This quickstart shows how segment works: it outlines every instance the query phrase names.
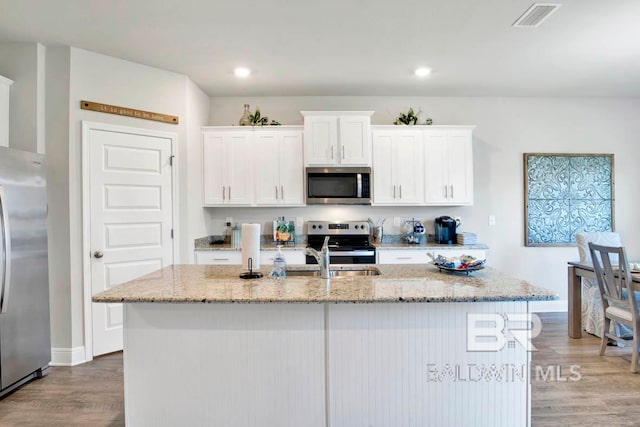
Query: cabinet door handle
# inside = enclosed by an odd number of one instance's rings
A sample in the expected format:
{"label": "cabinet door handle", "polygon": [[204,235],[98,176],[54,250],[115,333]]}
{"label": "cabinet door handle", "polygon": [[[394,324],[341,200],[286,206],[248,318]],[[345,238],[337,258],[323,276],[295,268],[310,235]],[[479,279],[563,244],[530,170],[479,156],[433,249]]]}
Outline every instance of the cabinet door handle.
{"label": "cabinet door handle", "polygon": [[346,147],[342,146],[342,159],[345,159],[345,148]]}
{"label": "cabinet door handle", "polygon": [[213,258],[213,261],[229,261],[229,259],[227,258]]}
{"label": "cabinet door handle", "polygon": [[282,184],[280,188],[281,199],[284,200],[284,190]]}
{"label": "cabinet door handle", "polygon": [[226,200],[225,191],[225,186],[222,186],[222,191],[223,201]]}
{"label": "cabinet door handle", "polygon": [[330,156],[333,161],[334,158],[334,148],[332,145],[330,148]]}
{"label": "cabinet door handle", "polygon": [[396,257],[397,260],[401,260],[412,259],[412,257]]}
{"label": "cabinet door handle", "polygon": [[393,197],[395,200],[396,196],[396,185],[393,185]]}
{"label": "cabinet door handle", "polygon": [[399,185],[399,198],[402,199],[402,185]]}
{"label": "cabinet door handle", "polygon": [[450,190],[451,198],[454,198],[454,189],[453,185],[449,186],[451,187],[451,192]]}
{"label": "cabinet door handle", "polygon": [[447,187],[445,184],[444,189],[444,197],[447,198],[448,198]]}
{"label": "cabinet door handle", "polygon": [[278,198],[278,190],[277,185],[273,187],[275,187],[275,197],[277,201]]}
{"label": "cabinet door handle", "polygon": [[228,197],[231,202],[231,186],[229,186],[228,191]]}

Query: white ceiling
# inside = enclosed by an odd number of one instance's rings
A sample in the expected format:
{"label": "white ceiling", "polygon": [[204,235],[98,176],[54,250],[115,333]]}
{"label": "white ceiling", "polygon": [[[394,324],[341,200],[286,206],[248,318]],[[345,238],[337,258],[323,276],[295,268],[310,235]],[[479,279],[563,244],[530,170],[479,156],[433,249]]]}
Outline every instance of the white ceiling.
{"label": "white ceiling", "polygon": [[[428,96],[640,96],[640,0],[559,0],[562,6],[536,29],[513,28],[511,24],[532,4],[532,0],[410,0],[401,2],[389,0],[179,0],[0,0],[0,42],[40,42],[46,45],[69,45],[137,62],[187,75],[211,96],[369,95]],[[236,80],[232,72],[237,65],[245,65],[255,72],[246,80]],[[431,76],[425,79],[416,78],[412,72],[419,65],[433,68]]]}

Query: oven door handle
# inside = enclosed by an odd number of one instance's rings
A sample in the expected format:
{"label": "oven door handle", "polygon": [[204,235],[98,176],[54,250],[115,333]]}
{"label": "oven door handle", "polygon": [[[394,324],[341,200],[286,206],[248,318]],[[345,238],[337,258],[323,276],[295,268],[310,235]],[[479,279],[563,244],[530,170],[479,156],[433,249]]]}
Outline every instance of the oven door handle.
{"label": "oven door handle", "polygon": [[329,251],[330,256],[334,256],[338,257],[343,256],[374,256],[375,254],[375,250],[355,250],[353,251]]}

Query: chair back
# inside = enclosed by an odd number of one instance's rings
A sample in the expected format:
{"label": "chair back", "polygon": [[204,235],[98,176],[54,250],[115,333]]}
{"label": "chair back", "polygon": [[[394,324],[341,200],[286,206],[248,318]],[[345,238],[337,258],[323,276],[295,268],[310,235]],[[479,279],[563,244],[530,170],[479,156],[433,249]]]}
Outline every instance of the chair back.
{"label": "chair back", "polygon": [[[629,310],[633,313],[633,321],[637,319],[636,300],[632,279],[627,260],[625,247],[614,247],[598,245],[589,242],[589,248],[602,298],[603,306],[605,310],[610,306],[622,308]],[[612,260],[617,257],[617,264]]]}
{"label": "chair back", "polygon": [[[598,245],[613,247],[618,247],[622,246],[620,234],[615,232],[584,232],[580,233],[576,233],[575,237],[580,259],[580,263],[592,265],[591,255],[589,248],[589,243],[594,243]],[[614,264],[618,264],[617,256],[614,260]]]}

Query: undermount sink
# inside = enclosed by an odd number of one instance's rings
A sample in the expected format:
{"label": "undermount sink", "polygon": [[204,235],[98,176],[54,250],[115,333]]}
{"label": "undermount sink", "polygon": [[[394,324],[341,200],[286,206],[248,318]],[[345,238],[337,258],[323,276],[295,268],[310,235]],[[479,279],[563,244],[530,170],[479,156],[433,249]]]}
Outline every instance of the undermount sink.
{"label": "undermount sink", "polygon": [[[375,268],[368,267],[366,268],[353,268],[334,270],[330,270],[330,277],[334,278],[345,277],[375,276],[380,275],[380,271]],[[321,274],[319,270],[287,270],[286,272],[287,276],[292,277],[304,276],[309,277],[320,277]]]}

